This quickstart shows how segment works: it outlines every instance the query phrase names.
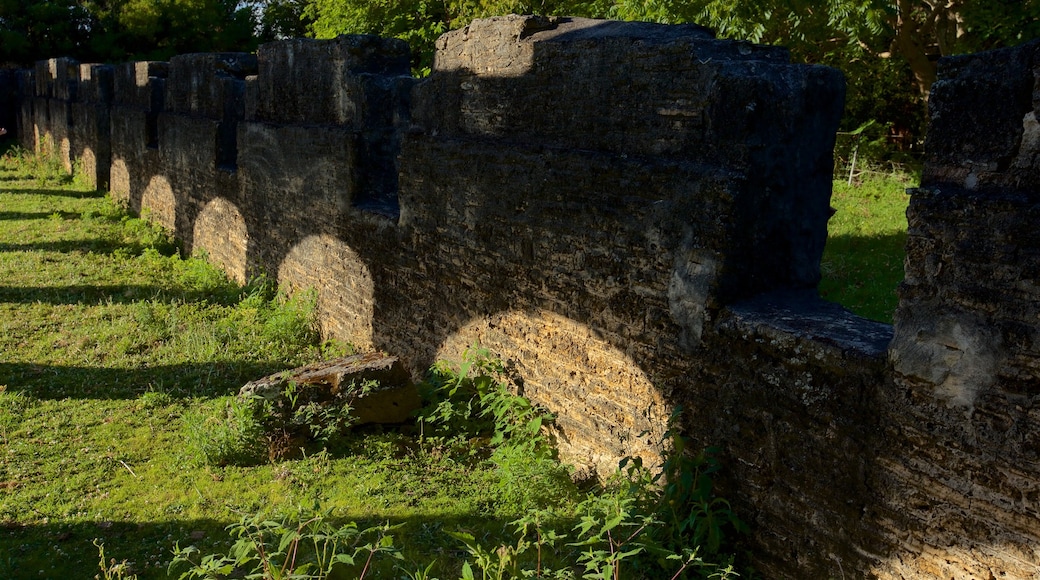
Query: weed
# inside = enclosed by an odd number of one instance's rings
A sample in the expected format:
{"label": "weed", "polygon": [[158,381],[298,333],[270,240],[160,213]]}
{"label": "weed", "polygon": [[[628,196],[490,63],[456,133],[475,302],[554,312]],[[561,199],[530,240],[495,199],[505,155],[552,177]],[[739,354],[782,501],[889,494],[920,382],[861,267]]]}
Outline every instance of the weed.
{"label": "weed", "polygon": [[489,442],[492,446],[504,445],[521,448],[533,453],[543,452],[551,447],[543,435],[543,427],[553,420],[553,416],[544,409],[531,404],[528,400],[511,392],[504,382],[505,371],[501,362],[493,358],[486,349],[475,346],[466,351],[457,371],[450,364],[442,362],[434,366],[427,381],[427,398],[430,402],[418,415],[424,437],[443,438],[460,438],[490,437]]}
{"label": "weed", "polygon": [[[737,518],[726,501],[714,495],[711,476],[719,466],[708,451],[692,456],[688,453],[686,441],[672,427],[666,437],[670,447],[660,473],[652,474],[637,458],[623,461],[619,472],[604,489],[588,495],[575,509],[573,516],[577,521],[568,532],[561,532],[556,526],[570,518],[560,518],[557,511],[542,509],[513,522],[517,542],[490,549],[484,547],[466,532],[453,534],[467,548],[472,564],[463,568],[463,578],[475,578],[474,565],[484,579],[530,577],[573,578],[577,572],[584,578],[611,580],[634,577],[678,579],[691,576],[725,579],[738,576],[730,557],[722,553],[727,535],[746,532],[746,525]],[[673,425],[682,409],[678,409],[672,419]],[[529,551],[535,551],[535,560],[531,563]],[[571,548],[577,552],[566,552],[562,548]]]}
{"label": "weed", "polygon": [[95,580],[137,580],[137,575],[129,573],[129,566],[126,560],[118,562],[113,558],[106,561],[104,549],[104,543],[94,538],[93,545],[98,548],[99,556],[99,565],[101,573],[95,576]]}
{"label": "weed", "polygon": [[195,547],[175,547],[170,570],[187,567],[178,579],[222,579],[234,574],[267,580],[296,579],[325,580],[336,570],[353,571],[352,577],[362,579],[368,574],[377,558],[387,557],[401,559],[400,551],[394,547],[393,534],[401,526],[383,525],[361,529],[353,522],[338,526],[332,524],[332,513],[316,504],[312,509],[298,508],[297,512],[275,520],[258,515],[244,516],[238,523],[228,526],[227,530],[236,541],[226,555],[204,555]]}
{"label": "weed", "polygon": [[495,467],[495,503],[486,510],[498,514],[525,512],[573,500],[574,487],[570,468],[560,463],[554,447],[542,428],[553,421],[552,415],[523,397],[514,394],[506,384],[504,366],[485,349],[475,346],[466,351],[461,362],[456,365],[441,361],[431,369],[426,386],[428,403],[420,412],[418,418],[422,440],[431,447],[453,449],[457,453],[476,455]]}

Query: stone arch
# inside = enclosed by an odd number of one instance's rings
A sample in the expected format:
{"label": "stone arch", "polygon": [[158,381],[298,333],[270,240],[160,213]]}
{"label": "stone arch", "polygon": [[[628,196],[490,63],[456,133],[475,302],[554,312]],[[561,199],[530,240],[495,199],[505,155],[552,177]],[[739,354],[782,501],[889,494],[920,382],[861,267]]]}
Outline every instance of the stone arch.
{"label": "stone arch", "polygon": [[280,264],[278,272],[278,284],[292,291],[313,290],[317,293],[317,315],[323,336],[347,342],[360,350],[371,350],[373,345],[374,281],[368,267],[355,251],[345,243],[329,235],[314,235],[306,238],[294,246]]}
{"label": "stone arch", "polygon": [[110,181],[109,190],[115,200],[124,205],[129,205],[131,197],[130,173],[126,162],[122,159],[114,159],[111,164],[110,173]]}
{"label": "stone arch", "polygon": [[142,216],[147,212],[150,221],[158,224],[170,232],[176,234],[177,201],[170,183],[166,177],[161,175],[156,175],[151,178],[142,195],[141,206]]}
{"label": "stone arch", "polygon": [[436,354],[436,360],[460,360],[468,346],[478,343],[502,359],[523,381],[523,395],[550,410],[556,417],[553,427],[561,457],[590,475],[609,476],[617,470],[619,461],[626,457],[640,457],[648,467],[658,467],[663,458],[661,445],[672,409],[660,391],[632,357],[609,342],[588,325],[544,309],[502,311],[487,317],[474,318],[442,342]]}
{"label": "stone arch", "polygon": [[244,217],[234,204],[223,198],[217,198],[207,203],[196,219],[192,234],[192,251],[203,249],[212,262],[222,268],[230,278],[241,284],[246,283],[247,273],[247,261],[248,231]]}
{"label": "stone arch", "polygon": [[68,137],[62,137],[58,149],[59,157],[66,172],[72,173],[74,169],[74,165],[75,157],[72,151],[72,143]]}
{"label": "stone arch", "polygon": [[91,186],[98,190],[101,186],[97,170],[97,157],[93,149],[86,145],[79,153],[80,164],[81,170]]}

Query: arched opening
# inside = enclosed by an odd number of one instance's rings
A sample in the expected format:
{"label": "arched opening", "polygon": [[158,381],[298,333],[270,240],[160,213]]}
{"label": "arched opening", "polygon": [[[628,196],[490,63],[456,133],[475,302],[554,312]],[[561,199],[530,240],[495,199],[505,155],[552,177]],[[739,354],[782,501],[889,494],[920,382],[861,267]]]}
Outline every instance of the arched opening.
{"label": "arched opening", "polygon": [[192,238],[192,250],[204,250],[211,261],[221,267],[230,278],[241,284],[246,283],[247,271],[247,255],[248,233],[244,217],[235,205],[223,198],[216,198],[208,203],[195,221]]}
{"label": "arched opening", "polygon": [[171,184],[164,176],[158,175],[152,177],[144,191],[141,203],[142,214],[147,212],[149,220],[176,234],[176,216],[177,202]]}
{"label": "arched opening", "polygon": [[314,290],[317,294],[317,316],[321,326],[322,335],[349,343],[359,350],[373,349],[374,282],[368,267],[353,249],[343,242],[329,235],[309,236],[295,245],[282,262],[278,271],[278,284],[292,291]]}

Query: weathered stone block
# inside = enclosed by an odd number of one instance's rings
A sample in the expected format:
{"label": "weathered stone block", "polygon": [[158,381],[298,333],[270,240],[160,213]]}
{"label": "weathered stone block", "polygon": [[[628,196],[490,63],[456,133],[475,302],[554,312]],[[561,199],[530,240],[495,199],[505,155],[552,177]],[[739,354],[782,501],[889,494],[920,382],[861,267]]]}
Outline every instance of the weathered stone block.
{"label": "weathered stone block", "polygon": [[[149,113],[133,108],[113,107],[111,111],[112,150],[114,156],[135,159],[141,157],[150,148],[155,148],[152,144],[153,136],[151,130]],[[157,132],[154,137],[157,145]]]}
{"label": "weathered stone block", "polygon": [[398,108],[407,101],[401,96],[402,88],[396,78],[409,75],[409,48],[404,41],[365,35],[348,35],[329,40],[293,39],[264,44],[258,49],[259,73],[257,77],[255,119],[272,123],[345,125],[358,128],[391,126]]}
{"label": "weathered stone block", "polygon": [[[350,208],[357,181],[355,156],[357,137],[355,132],[341,127],[319,126],[281,126],[245,121],[238,126],[239,166],[238,174],[244,190],[249,192],[245,200],[250,210],[261,222],[270,226],[269,235],[273,246],[290,245],[309,235],[325,230],[320,224],[336,223]],[[267,266],[277,272],[278,263]]]}
{"label": "weathered stone block", "polygon": [[[806,123],[837,123],[844,86],[839,71],[822,67],[790,66],[786,49],[713,39],[711,31],[694,25],[676,26],[581,19],[512,16],[480,20],[440,38],[433,73],[416,87],[414,119],[422,128],[440,135],[461,135],[648,156],[677,156],[690,161],[747,165],[752,149],[776,137],[801,148],[806,156],[829,155],[826,138],[810,147],[804,138]],[[752,133],[761,137],[761,141],[747,139]]]}
{"label": "weathered stone block", "polygon": [[348,402],[352,408],[351,414],[358,424],[383,423],[399,423],[407,421],[420,404],[418,392],[407,371],[397,358],[377,353],[369,353],[316,363],[246,383],[239,392],[240,396],[260,396],[273,401],[286,399],[286,390],[290,384],[294,385],[305,400]]}
{"label": "weathered stone block", "polygon": [[[895,385],[879,403],[890,420],[890,451],[879,464],[876,487],[884,492],[876,511],[901,538],[895,556],[875,573],[882,578],[934,575],[946,577],[1032,577],[1040,561],[1035,505],[1022,499],[1038,487],[1036,419],[1040,414],[1040,333],[1036,322],[1040,317],[1040,234],[1040,133],[1036,120],[1040,98],[1040,40],[1009,49],[943,60],[930,99],[931,121],[921,188],[913,190],[908,215],[906,278],[901,288],[890,353]],[[979,546],[1000,546],[998,551],[979,550]]]}
{"label": "weathered stone block", "polygon": [[930,122],[925,148],[927,160],[922,177],[922,186],[943,184],[981,191],[996,189],[1026,191],[1040,197],[1040,68],[1040,38],[1017,47],[982,53],[945,58],[940,61],[939,80],[934,83],[929,100]]}
{"label": "weathered stone block", "polygon": [[116,66],[114,73],[114,105],[131,106],[158,112],[163,108],[165,88],[164,82],[169,72],[169,64],[165,62],[145,61],[127,63]]}
{"label": "weathered stone block", "polygon": [[109,176],[111,160],[110,120],[108,107],[94,103],[72,103],[71,108],[73,123],[71,128],[72,154],[81,161],[81,168],[89,183],[97,189],[107,190],[109,186]]}
{"label": "weathered stone block", "polygon": [[113,98],[115,67],[110,65],[94,64],[81,64],[79,68],[79,85],[78,100],[83,103],[110,105]]}
{"label": "weathered stone block", "polygon": [[35,68],[35,96],[40,97],[68,100],[76,98],[76,94],[79,75],[79,62],[70,58],[53,58],[48,60],[37,62]]}
{"label": "weathered stone block", "polygon": [[173,113],[201,116],[218,119],[241,119],[244,115],[244,82],[246,77],[257,73],[257,56],[245,53],[202,53],[175,56],[170,61],[167,82],[166,110]]}
{"label": "weathered stone block", "polygon": [[220,137],[219,133],[220,121],[215,119],[184,116],[164,113],[158,116],[159,156],[162,164],[171,171],[183,174],[210,174],[216,167],[216,162],[219,157]]}
{"label": "weathered stone block", "polygon": [[[839,72],[828,68],[788,65],[786,51],[716,40],[702,28],[586,20],[509,17],[477,21],[440,39],[436,71],[414,89],[416,131],[408,135],[400,159],[402,223],[408,224],[413,184],[428,192],[432,184],[450,198],[456,176],[482,185],[477,191],[499,191],[497,199],[473,200],[457,208],[493,206],[501,199],[523,199],[534,189],[546,187],[576,201],[602,205],[595,192],[616,190],[651,199],[677,220],[664,227],[674,240],[687,236],[688,261],[676,267],[674,279],[678,318],[700,317],[706,303],[721,304],[777,286],[810,287],[819,280],[819,259],[825,242],[833,132],[839,118],[843,83]],[[569,163],[574,150],[599,152],[587,171]],[[681,297],[692,293],[699,296],[693,303]],[[668,70],[668,82],[660,82],[663,70]],[[722,179],[730,184],[720,189],[714,186]]]}

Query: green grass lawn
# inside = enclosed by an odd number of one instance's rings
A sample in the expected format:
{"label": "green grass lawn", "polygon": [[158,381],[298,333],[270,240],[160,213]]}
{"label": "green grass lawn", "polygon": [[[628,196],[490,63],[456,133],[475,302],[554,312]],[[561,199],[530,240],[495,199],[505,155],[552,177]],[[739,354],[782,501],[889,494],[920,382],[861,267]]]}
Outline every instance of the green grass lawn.
{"label": "green grass lawn", "polygon": [[836,210],[829,223],[829,237],[821,265],[822,279],[819,289],[824,298],[841,304],[853,312],[867,318],[890,323],[897,304],[896,288],[903,279],[907,223],[905,214],[909,199],[905,189],[916,186],[915,178],[903,173],[866,173],[851,185],[843,181],[835,181],[831,204]]}

